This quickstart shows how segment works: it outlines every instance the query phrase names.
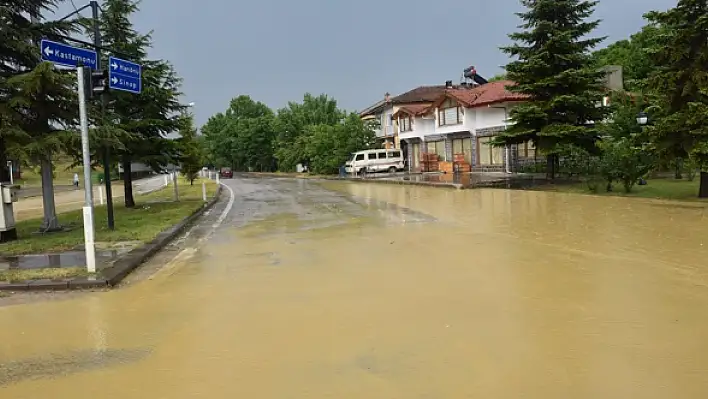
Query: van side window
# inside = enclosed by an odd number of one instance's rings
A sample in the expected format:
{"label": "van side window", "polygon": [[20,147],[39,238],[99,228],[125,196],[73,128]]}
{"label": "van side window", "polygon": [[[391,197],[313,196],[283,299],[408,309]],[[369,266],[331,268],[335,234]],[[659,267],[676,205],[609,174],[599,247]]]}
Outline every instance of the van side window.
{"label": "van side window", "polygon": [[359,154],[357,155],[355,160],[358,161],[363,161],[365,158],[365,154]]}
{"label": "van side window", "polygon": [[389,152],[389,158],[400,158],[401,156],[401,155],[400,151],[391,151],[393,152]]}
{"label": "van side window", "polygon": [[376,160],[377,158],[377,157],[376,153],[369,153],[368,156],[368,160]]}
{"label": "van side window", "polygon": [[386,159],[386,152],[379,152],[378,155],[378,159]]}

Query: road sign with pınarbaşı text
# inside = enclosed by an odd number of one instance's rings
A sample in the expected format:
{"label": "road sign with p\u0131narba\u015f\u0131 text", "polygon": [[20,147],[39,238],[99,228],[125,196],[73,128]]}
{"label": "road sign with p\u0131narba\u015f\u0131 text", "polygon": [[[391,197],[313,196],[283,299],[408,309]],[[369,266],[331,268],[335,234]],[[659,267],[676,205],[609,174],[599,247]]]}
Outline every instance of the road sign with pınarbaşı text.
{"label": "road sign with p\u0131narba\u015f\u0131 text", "polygon": [[95,70],[97,66],[97,54],[95,51],[71,46],[61,43],[52,41],[47,39],[42,39],[40,47],[41,55],[42,60],[65,66],[74,67],[85,66]]}
{"label": "road sign with p\u0131narba\u015f\u0131 text", "polygon": [[142,68],[140,64],[114,57],[109,57],[108,67],[109,75],[109,88],[111,89],[129,92],[136,94],[142,93]]}

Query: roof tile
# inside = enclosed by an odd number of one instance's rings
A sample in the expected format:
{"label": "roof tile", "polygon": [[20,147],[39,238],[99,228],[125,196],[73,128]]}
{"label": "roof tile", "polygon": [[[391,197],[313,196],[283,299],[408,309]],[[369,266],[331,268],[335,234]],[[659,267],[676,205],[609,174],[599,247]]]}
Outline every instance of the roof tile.
{"label": "roof tile", "polygon": [[478,107],[496,103],[514,101],[523,101],[528,100],[528,96],[524,94],[509,91],[506,87],[515,84],[511,81],[506,80],[502,81],[491,82],[471,89],[449,89],[445,91],[446,94],[456,99],[464,105],[470,108]]}
{"label": "roof tile", "polygon": [[396,104],[400,104],[420,102],[434,102],[439,96],[445,92],[447,86],[441,85],[435,86],[421,86],[399,95],[392,98],[390,103]]}

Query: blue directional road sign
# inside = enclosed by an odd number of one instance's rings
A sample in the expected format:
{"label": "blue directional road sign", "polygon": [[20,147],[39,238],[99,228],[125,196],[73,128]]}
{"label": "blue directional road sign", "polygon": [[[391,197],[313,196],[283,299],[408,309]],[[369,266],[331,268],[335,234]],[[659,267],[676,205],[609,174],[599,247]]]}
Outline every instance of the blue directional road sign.
{"label": "blue directional road sign", "polygon": [[141,92],[142,86],[141,65],[129,61],[114,57],[109,57],[108,70],[109,68],[109,85],[110,89],[125,91],[137,94]]}
{"label": "blue directional road sign", "polygon": [[97,66],[97,54],[95,51],[71,46],[45,39],[42,39],[40,48],[41,52],[41,59],[56,64],[73,67],[81,65],[91,68],[95,70]]}

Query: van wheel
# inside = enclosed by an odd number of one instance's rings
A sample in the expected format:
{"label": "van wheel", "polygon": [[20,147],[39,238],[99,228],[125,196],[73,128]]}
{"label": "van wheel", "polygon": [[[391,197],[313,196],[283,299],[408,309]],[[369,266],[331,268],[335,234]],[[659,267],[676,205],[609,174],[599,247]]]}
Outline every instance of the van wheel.
{"label": "van wheel", "polygon": [[393,174],[397,172],[397,168],[393,166],[388,169],[388,173]]}

